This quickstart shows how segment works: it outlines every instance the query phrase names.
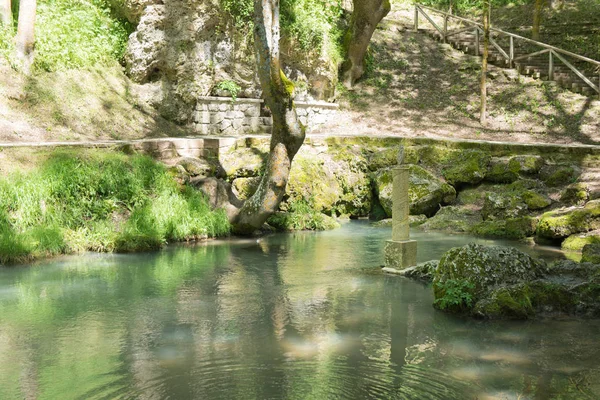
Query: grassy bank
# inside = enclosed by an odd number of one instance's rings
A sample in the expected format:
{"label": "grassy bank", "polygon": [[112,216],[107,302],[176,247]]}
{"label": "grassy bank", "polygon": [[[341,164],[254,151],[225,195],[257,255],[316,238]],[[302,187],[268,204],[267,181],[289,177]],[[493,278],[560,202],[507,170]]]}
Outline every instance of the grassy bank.
{"label": "grassy bank", "polygon": [[221,236],[229,233],[230,226],[224,213],[211,211],[202,194],[191,187],[179,185],[164,166],[145,156],[130,156],[109,150],[58,150],[39,158],[37,166],[26,172],[13,171],[0,180],[0,264],[24,262],[47,256],[84,251],[119,252],[141,251],[159,248],[169,242]]}

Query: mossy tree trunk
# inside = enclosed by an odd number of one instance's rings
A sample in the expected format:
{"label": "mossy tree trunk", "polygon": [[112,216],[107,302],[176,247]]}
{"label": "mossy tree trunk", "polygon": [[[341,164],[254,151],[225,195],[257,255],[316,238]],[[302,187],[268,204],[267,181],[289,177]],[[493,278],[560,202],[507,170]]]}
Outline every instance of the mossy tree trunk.
{"label": "mossy tree trunk", "polygon": [[35,41],[35,25],[37,1],[35,0],[20,0],[19,7],[18,26],[16,40],[16,45],[17,57],[22,61],[25,72],[28,72],[33,61],[33,57]]}
{"label": "mossy tree trunk", "polygon": [[481,76],[480,86],[481,94],[480,120],[481,124],[486,124],[487,96],[487,90],[486,83],[488,64],[490,33],[490,24],[491,4],[490,0],[484,0],[483,21],[483,28],[484,32],[483,45],[483,54]]}
{"label": "mossy tree trunk", "polygon": [[540,39],[540,30],[542,11],[544,4],[544,0],[535,0],[533,14],[532,37],[535,41]]}
{"label": "mossy tree trunk", "polygon": [[349,88],[364,74],[364,60],[371,39],[376,27],[383,18],[388,14],[391,9],[390,0],[353,0],[353,11],[349,28],[344,39],[345,53],[345,60],[341,67],[341,78],[344,85]]}
{"label": "mossy tree trunk", "polygon": [[241,234],[248,234],[260,228],[265,222],[277,209],[284,196],[293,159],[303,143],[305,136],[305,130],[298,119],[292,98],[293,92],[293,85],[285,76],[281,69],[279,43],[280,36],[279,15],[279,0],[254,0],[254,34],[258,71],[265,102],[271,111],[273,122],[270,151],[267,161],[266,168],[256,193],[243,204],[238,213],[231,218],[234,232]]}
{"label": "mossy tree trunk", "polygon": [[12,19],[11,0],[0,0],[0,22],[5,26],[11,26],[12,24]]}

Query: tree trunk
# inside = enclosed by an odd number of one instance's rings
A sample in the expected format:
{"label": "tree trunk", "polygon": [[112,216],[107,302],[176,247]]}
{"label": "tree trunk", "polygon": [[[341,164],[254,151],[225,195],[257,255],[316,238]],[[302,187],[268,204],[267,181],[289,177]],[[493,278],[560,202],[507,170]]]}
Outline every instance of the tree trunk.
{"label": "tree trunk", "polygon": [[541,16],[544,3],[544,0],[535,0],[534,7],[533,19],[532,32],[532,38],[539,41],[540,37],[540,32]]}
{"label": "tree trunk", "polygon": [[5,26],[12,26],[12,19],[11,0],[0,0],[0,19],[1,23]]}
{"label": "tree trunk", "polygon": [[391,9],[390,0],[353,0],[353,11],[349,28],[344,39],[345,53],[345,60],[341,67],[341,76],[343,84],[349,88],[364,74],[364,60],[371,38],[376,27],[383,18],[388,14]]}
{"label": "tree trunk", "polygon": [[258,71],[265,102],[271,111],[273,122],[270,150],[266,168],[256,193],[243,204],[238,213],[231,218],[234,232],[241,234],[248,234],[260,228],[265,222],[277,209],[284,196],[293,159],[303,143],[305,136],[305,130],[298,119],[292,98],[293,92],[293,85],[285,76],[281,69],[279,51],[280,28],[279,23],[279,0],[254,0],[254,34]]}
{"label": "tree trunk", "polygon": [[18,29],[16,39],[16,44],[17,56],[23,62],[25,71],[28,72],[33,60],[33,55],[35,40],[35,33],[36,5],[36,0],[21,0],[19,6]]}
{"label": "tree trunk", "polygon": [[481,124],[486,124],[487,93],[486,82],[488,62],[490,32],[490,22],[491,4],[490,0],[484,0],[483,25],[484,34],[483,47],[483,55],[480,86],[481,88],[481,99],[480,120]]}

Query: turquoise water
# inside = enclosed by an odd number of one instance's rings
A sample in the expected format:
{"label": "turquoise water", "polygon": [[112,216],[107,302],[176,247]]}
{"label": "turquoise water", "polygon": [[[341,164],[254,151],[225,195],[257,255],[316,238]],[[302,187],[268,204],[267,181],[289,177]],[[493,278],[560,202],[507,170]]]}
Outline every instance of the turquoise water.
{"label": "turquoise water", "polygon": [[[375,228],[364,222],[351,222],[332,232],[275,235],[259,239],[217,241],[191,247],[176,246],[157,253],[129,255],[81,255],[13,269],[0,269],[0,399],[395,399],[600,399],[600,321],[565,320],[485,322],[449,316],[433,309],[431,289],[409,279],[381,274],[382,249],[391,229]],[[438,258],[446,249],[473,241],[493,243],[468,237],[415,232],[421,261]],[[549,259],[563,257],[559,251],[522,247],[527,251]]]}

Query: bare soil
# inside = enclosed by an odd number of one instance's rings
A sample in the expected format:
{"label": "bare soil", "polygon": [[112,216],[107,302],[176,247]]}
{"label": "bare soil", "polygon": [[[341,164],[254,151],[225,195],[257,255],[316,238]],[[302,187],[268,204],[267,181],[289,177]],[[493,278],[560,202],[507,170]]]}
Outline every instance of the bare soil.
{"label": "bare soil", "polygon": [[320,133],[368,135],[388,134],[415,137],[450,138],[532,143],[600,144],[600,101],[559,88],[553,84],[518,75],[515,71],[491,66],[488,75],[488,120],[485,126],[479,123],[480,89],[480,68],[481,58],[464,54],[447,44],[441,44],[426,34],[412,32],[412,9],[406,6],[390,13],[375,33],[371,47],[371,63],[365,77],[351,90],[341,96],[342,111],[339,118],[320,129]]}

